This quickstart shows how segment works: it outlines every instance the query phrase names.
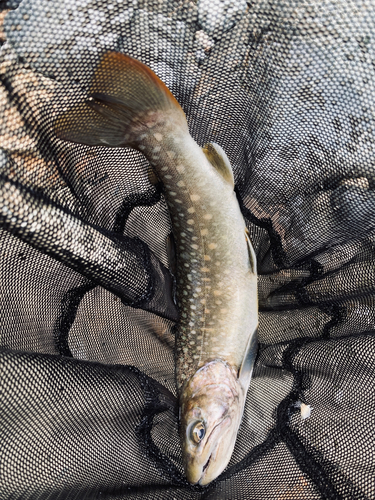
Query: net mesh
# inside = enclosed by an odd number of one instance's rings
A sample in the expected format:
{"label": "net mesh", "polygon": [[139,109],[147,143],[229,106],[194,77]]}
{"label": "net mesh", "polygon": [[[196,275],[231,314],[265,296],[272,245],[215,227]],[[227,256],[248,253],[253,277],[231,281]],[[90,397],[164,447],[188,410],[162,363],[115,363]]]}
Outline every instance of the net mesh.
{"label": "net mesh", "polygon": [[[371,0],[304,1],[164,0],[68,0],[11,0],[0,3],[0,135],[1,309],[0,499],[150,498],[155,499],[374,499],[375,345],[374,278],[375,210],[374,126],[375,15]],[[178,314],[170,294],[173,285],[165,242],[172,228],[162,191],[150,182],[150,165],[140,153],[127,149],[110,149],[75,145],[61,141],[53,132],[53,121],[64,108],[86,97],[94,70],[103,54],[111,49],[144,61],[167,84],[185,111],[192,137],[201,145],[213,141],[224,147],[233,167],[237,195],[257,255],[260,317],[259,332],[260,348],[234,453],[223,475],[206,487],[188,485],[183,473],[178,432],[178,411],[174,374],[174,325]]]}

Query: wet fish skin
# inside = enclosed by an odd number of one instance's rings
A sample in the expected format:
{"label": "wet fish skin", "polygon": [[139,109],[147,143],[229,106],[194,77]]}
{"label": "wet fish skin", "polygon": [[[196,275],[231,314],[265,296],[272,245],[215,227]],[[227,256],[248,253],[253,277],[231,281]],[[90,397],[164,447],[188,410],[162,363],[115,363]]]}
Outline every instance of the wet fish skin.
{"label": "wet fish skin", "polygon": [[164,187],[164,193],[170,212],[176,249],[177,300],[180,311],[180,319],[176,331],[176,380],[180,403],[180,431],[185,473],[191,483],[208,484],[222,472],[230,460],[241,420],[256,353],[256,331],[258,320],[256,260],[234,191],[234,180],[229,161],[221,147],[212,143],[200,148],[189,134],[186,119],[182,109],[167,88],[147,66],[125,55],[109,52],[103,58],[94,75],[90,100],[60,116],[55,125],[56,132],[63,139],[91,145],[124,146],[139,150],[146,156]]}

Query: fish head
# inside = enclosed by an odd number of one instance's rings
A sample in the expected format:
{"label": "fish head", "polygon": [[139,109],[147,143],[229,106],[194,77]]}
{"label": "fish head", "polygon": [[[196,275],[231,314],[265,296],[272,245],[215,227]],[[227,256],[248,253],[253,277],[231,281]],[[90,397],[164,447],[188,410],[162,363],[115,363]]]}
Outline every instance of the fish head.
{"label": "fish head", "polygon": [[220,475],[227,465],[231,457],[242,417],[245,399],[245,393],[237,377],[236,371],[225,362],[221,360],[214,360],[201,367],[189,381],[183,390],[180,400],[180,426],[183,460],[186,477],[190,483],[195,484],[206,485]]}

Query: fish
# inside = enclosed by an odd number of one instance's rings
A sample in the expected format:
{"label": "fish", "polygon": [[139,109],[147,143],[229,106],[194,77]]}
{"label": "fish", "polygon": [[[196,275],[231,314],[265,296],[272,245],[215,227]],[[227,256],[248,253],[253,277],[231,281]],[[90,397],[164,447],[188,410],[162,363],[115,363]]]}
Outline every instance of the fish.
{"label": "fish", "polygon": [[234,188],[234,177],[230,162],[222,147],[214,143],[207,143],[201,148],[190,135],[184,111],[168,88],[147,65],[127,55],[116,52],[106,52],[94,72],[89,91],[88,98],[59,114],[54,122],[54,129],[59,139],[91,146],[120,147],[132,148],[141,152],[151,165],[155,182],[161,183],[171,219],[173,237],[169,239],[168,254],[173,254],[176,278],[176,300],[179,311],[179,319],[175,328],[175,373],[179,407],[179,428],[184,472],[189,483],[205,486],[217,478],[227,466],[231,458],[242,419],[248,390],[257,353],[258,306],[256,257]]}

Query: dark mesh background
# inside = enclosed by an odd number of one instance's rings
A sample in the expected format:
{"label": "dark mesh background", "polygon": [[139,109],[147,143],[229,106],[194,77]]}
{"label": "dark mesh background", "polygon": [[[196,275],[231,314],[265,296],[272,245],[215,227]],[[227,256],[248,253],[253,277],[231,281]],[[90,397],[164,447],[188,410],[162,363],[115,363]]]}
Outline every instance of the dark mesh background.
{"label": "dark mesh background", "polygon": [[[375,498],[375,339],[374,282],[375,204],[374,131],[375,14],[372,1],[323,1],[165,0],[11,0],[0,5],[0,113],[1,331],[0,499],[8,499],[368,499]],[[189,486],[183,475],[178,435],[178,415],[175,389],[172,327],[177,316],[169,297],[171,284],[165,241],[171,227],[163,195],[149,182],[147,161],[137,151],[76,146],[57,140],[52,131],[53,118],[68,105],[84,97],[94,69],[102,54],[110,49],[124,52],[147,63],[170,88],[186,112],[191,133],[200,145],[213,140],[225,148],[233,166],[237,193],[259,260],[260,349],[235,450],[228,468],[218,480],[205,488]]]}

